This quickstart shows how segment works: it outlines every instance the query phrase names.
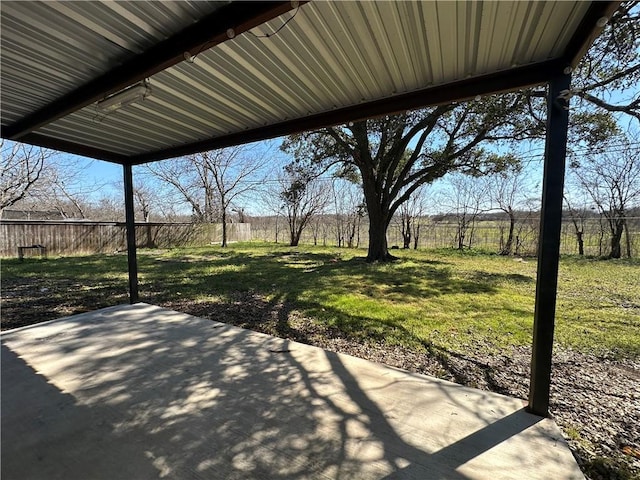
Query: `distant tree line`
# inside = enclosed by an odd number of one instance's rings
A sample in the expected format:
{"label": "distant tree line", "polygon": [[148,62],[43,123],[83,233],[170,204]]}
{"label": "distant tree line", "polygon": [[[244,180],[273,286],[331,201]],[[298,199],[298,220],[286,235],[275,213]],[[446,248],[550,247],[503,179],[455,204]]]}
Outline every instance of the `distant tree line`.
{"label": "distant tree line", "polygon": [[[367,260],[375,263],[394,260],[389,250],[389,229],[400,232],[402,248],[419,247],[420,239],[440,215],[454,227],[452,246],[459,249],[472,248],[478,236],[478,225],[488,213],[501,213],[499,253],[509,256],[521,250],[523,238],[533,236],[540,195],[523,151],[545,139],[547,89],[535,88],[357,121],[282,138],[281,149],[288,157],[283,161],[267,150],[254,146],[228,148],[165,161],[136,168],[134,196],[138,220],[190,218],[193,222],[221,222],[225,233],[228,221],[258,221],[258,216],[275,218],[275,240],[297,245],[308,231],[315,242],[329,238],[329,224],[336,244],[341,247],[367,246]],[[638,227],[631,212],[640,205],[640,179],[638,122],[640,118],[640,2],[623,2],[572,74],[571,104],[565,219],[572,228],[579,254],[584,254],[589,225],[597,218],[600,229],[600,254],[613,258],[632,255]],[[63,218],[121,219],[123,215],[120,197],[97,195],[101,186],[80,182],[83,167],[78,160],[57,159],[54,153],[9,142],[2,144],[2,209],[58,211]]]}
{"label": "distant tree line", "polygon": [[[356,179],[317,170],[306,169],[295,163],[286,164],[274,172],[265,170],[264,156],[256,157],[237,147],[142,168],[133,187],[137,221],[185,221],[223,224],[224,233],[228,222],[251,222],[255,238],[297,245],[301,242],[350,248],[368,246],[372,225],[361,186]],[[417,248],[425,246],[448,246],[462,250],[477,247],[490,248],[503,255],[535,254],[539,221],[539,182],[513,153],[513,162],[493,174],[451,173],[435,184],[423,184],[398,206],[385,231],[385,241],[400,248]],[[601,143],[598,149],[571,154],[567,176],[564,218],[566,225],[562,242],[575,244],[577,253],[619,258],[635,256],[640,234],[640,143],[636,135],[616,136],[616,143]],[[73,218],[123,221],[122,199],[115,197],[99,196],[92,201],[88,192],[101,186],[77,182],[83,166],[70,162],[46,163],[56,157],[54,153],[15,147],[9,151],[16,156],[36,155],[27,164],[42,166],[29,188],[16,194],[16,199],[7,206],[4,216],[8,218],[12,213],[31,218]],[[189,206],[192,213],[176,213],[180,204]]]}

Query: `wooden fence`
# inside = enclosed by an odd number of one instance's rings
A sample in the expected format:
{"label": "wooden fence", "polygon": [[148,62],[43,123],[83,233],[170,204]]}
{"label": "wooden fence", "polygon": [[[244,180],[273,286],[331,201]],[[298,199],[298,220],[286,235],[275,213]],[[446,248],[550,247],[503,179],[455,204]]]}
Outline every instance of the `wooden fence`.
{"label": "wooden fence", "polygon": [[[0,223],[0,256],[8,257],[17,256],[19,247],[35,245],[45,246],[49,255],[88,253],[109,253],[126,250],[126,225],[121,222],[54,221],[3,220]],[[203,246],[222,242],[222,224],[167,223],[136,223],[136,243],[139,248],[167,248],[187,246]],[[228,241],[251,241],[251,226],[247,223],[233,223],[227,225]]]}

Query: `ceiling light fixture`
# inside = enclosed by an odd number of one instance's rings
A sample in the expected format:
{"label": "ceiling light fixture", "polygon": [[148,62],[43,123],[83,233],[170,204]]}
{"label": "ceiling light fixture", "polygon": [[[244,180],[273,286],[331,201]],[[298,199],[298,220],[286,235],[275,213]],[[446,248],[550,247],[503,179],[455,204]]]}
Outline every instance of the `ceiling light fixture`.
{"label": "ceiling light fixture", "polygon": [[138,101],[142,101],[151,94],[151,89],[147,81],[143,81],[143,82],[136,84],[109,96],[97,102],[96,107],[99,111],[106,113],[112,113],[119,109]]}

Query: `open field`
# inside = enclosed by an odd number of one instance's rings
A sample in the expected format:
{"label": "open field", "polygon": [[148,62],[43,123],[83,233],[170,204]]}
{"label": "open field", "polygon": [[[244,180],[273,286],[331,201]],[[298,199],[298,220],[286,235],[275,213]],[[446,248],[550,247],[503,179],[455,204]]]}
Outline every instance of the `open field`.
{"label": "open field", "polygon": [[[282,336],[470,385],[524,398],[527,391],[531,329],[533,317],[536,259],[520,259],[448,250],[414,251],[394,250],[401,260],[392,264],[368,264],[363,261],[364,251],[317,247],[292,248],[270,244],[238,244],[224,250],[219,247],[139,251],[140,291],[142,301]],[[640,406],[640,262],[632,260],[612,261],[563,257],[560,270],[552,410],[585,471],[593,478],[631,478],[640,471]],[[2,328],[6,329],[127,301],[126,254],[26,260],[23,264],[11,259],[2,261]]]}

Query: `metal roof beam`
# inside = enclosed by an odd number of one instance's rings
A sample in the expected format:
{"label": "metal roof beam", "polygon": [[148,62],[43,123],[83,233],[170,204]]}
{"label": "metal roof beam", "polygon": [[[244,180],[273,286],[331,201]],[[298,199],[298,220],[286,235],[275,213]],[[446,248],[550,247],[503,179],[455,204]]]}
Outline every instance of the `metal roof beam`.
{"label": "metal roof beam", "polygon": [[184,60],[184,53],[188,52],[193,55],[228,40],[227,30],[232,28],[237,35],[279,16],[293,8],[292,2],[287,1],[271,2],[254,1],[250,2],[238,1],[222,7],[179,33],[155,45],[143,53],[114,68],[108,72],[58,99],[11,125],[5,126],[2,130],[2,138],[14,140],[23,140],[24,136],[49,123],[155,74]]}
{"label": "metal roof beam", "polygon": [[610,1],[606,2],[593,2],[567,45],[564,54],[565,67],[575,68],[580,60],[586,53],[591,46],[596,37],[601,33],[605,25],[598,25],[598,20],[602,18],[610,19],[622,2],[618,1]]}
{"label": "metal roof beam", "polygon": [[31,133],[20,138],[20,141],[26,143],[63,152],[116,163],[125,165],[130,163],[130,157],[110,151],[84,145],[39,134]]}
{"label": "metal roof beam", "polygon": [[209,139],[189,144],[134,156],[129,159],[133,164],[138,164],[182,156],[205,151],[282,136],[379,116],[398,113],[414,109],[457,101],[464,101],[482,95],[511,91],[545,83],[550,79],[562,72],[564,61],[552,60],[541,63],[503,71],[439,86],[432,87],[408,93],[292,120],[250,130]]}
{"label": "metal roof beam", "polygon": [[132,165],[124,165],[123,169],[124,189],[126,228],[127,255],[128,261],[129,291],[129,296],[130,304],[134,304],[139,302],[139,293],[137,255],[136,246],[135,218],[134,203],[134,195]]}

